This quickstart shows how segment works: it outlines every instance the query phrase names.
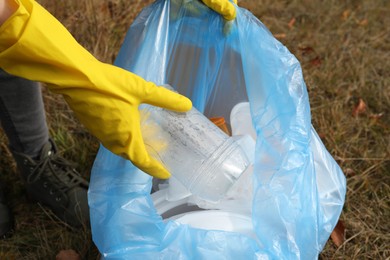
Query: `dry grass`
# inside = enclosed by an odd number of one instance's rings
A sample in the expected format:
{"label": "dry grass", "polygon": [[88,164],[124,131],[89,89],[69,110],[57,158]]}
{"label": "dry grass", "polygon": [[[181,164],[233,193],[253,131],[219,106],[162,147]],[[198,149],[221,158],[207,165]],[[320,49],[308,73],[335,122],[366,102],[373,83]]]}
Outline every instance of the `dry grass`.
{"label": "dry grass", "polygon": [[[238,4],[252,11],[301,62],[310,97],[313,124],[329,151],[336,159],[346,174],[348,186],[346,202],[341,218],[346,225],[346,241],[338,248],[330,240],[321,255],[320,259],[390,259],[390,207],[389,202],[390,186],[390,45],[390,2],[383,0],[351,1],[291,0],[242,0]],[[20,259],[52,259],[60,249],[73,248],[85,259],[97,259],[98,253],[92,242],[89,229],[73,231],[65,227],[40,207],[25,200],[23,186],[15,171],[15,166],[2,140],[1,145],[0,169],[7,183],[12,186],[8,188],[8,194],[12,196],[11,203],[17,217],[17,232],[11,240],[0,242],[0,253]],[[61,1],[40,0],[42,4],[46,7],[71,31],[78,41],[100,59],[107,62],[113,62],[127,29],[140,10],[152,1],[109,0]],[[88,176],[98,144],[77,122],[61,98],[44,92],[51,133],[65,156],[78,162],[84,176]],[[360,99],[366,104],[366,109],[353,116],[354,111]],[[6,140],[2,133],[0,139]]]}

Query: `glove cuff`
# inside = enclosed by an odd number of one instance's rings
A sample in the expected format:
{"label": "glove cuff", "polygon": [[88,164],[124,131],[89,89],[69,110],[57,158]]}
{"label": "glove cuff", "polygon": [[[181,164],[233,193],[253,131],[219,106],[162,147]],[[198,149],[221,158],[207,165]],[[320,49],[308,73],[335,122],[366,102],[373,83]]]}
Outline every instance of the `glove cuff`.
{"label": "glove cuff", "polygon": [[36,2],[32,0],[17,0],[19,4],[19,8],[10,19],[5,22],[1,28],[0,41],[5,43],[0,51],[0,67],[9,73],[18,76],[35,81],[39,81],[60,86],[82,86],[89,81],[88,76],[81,73],[88,63],[98,61],[78,43],[64,26],[46,10]]}
{"label": "glove cuff", "polygon": [[1,25],[0,30],[0,54],[16,43],[17,43],[22,34],[29,19],[32,8],[32,3],[28,2],[25,4],[18,0],[11,0],[14,4],[14,5],[18,6],[14,13]]}

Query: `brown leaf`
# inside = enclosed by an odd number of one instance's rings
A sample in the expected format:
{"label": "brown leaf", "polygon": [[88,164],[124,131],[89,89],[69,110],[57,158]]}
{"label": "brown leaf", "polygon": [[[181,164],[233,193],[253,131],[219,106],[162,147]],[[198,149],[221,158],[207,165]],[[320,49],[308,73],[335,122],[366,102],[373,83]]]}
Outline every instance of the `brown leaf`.
{"label": "brown leaf", "polygon": [[345,226],[343,222],[344,221],[339,220],[334,229],[332,233],[331,234],[331,238],[333,242],[334,242],[337,247],[339,247],[344,243],[345,239]]}
{"label": "brown leaf", "polygon": [[316,56],[314,59],[310,60],[310,64],[313,66],[320,66],[322,63],[322,61],[320,57]]}
{"label": "brown leaf", "polygon": [[56,256],[56,260],[81,260],[81,258],[79,254],[73,250],[72,249],[68,249],[66,250],[61,250]]}
{"label": "brown leaf", "polygon": [[364,99],[360,98],[359,99],[358,103],[353,110],[352,115],[353,116],[355,117],[366,112],[367,108],[367,106],[363,100]]}
{"label": "brown leaf", "polygon": [[306,47],[299,47],[299,49],[302,53],[302,55],[307,55],[314,52],[314,49],[312,47],[308,46]]}
{"label": "brown leaf", "polygon": [[280,33],[278,34],[274,34],[274,37],[278,39],[282,39],[286,38],[286,34],[284,33]]}
{"label": "brown leaf", "polygon": [[351,10],[350,12],[350,10],[347,10],[343,11],[342,15],[342,19],[345,20],[347,20],[350,15]]}
{"label": "brown leaf", "polygon": [[297,19],[293,18],[289,21],[288,26],[291,30],[293,28],[296,21],[296,20]]}
{"label": "brown leaf", "polygon": [[373,114],[369,115],[369,117],[375,120],[377,120],[383,117],[384,113],[383,112],[381,113]]}
{"label": "brown leaf", "polygon": [[215,124],[217,126],[224,132],[228,135],[230,136],[231,135],[226,123],[225,118],[223,117],[212,117],[214,118],[209,118],[209,120]]}
{"label": "brown leaf", "polygon": [[368,24],[368,20],[367,19],[363,19],[359,21],[358,20],[358,24],[361,26],[364,26]]}
{"label": "brown leaf", "polygon": [[346,168],[344,171],[345,176],[347,177],[351,177],[355,175],[356,175],[356,173],[353,169],[349,168]]}

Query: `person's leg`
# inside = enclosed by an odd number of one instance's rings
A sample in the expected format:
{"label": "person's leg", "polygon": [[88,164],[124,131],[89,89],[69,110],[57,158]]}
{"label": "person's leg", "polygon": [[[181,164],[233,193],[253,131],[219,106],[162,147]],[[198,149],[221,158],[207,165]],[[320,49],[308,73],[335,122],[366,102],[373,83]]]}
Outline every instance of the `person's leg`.
{"label": "person's leg", "polygon": [[5,132],[9,140],[10,149],[14,152],[26,154],[34,158],[38,156],[43,145],[48,142],[49,138],[41,92],[39,84],[28,80],[12,76],[0,70],[0,121]]}
{"label": "person's leg", "polygon": [[[10,149],[14,151],[27,154],[33,157],[38,156],[41,148],[49,139],[42,99],[38,84],[34,82],[12,76],[0,70],[0,122],[8,138]],[[9,236],[13,226],[13,217],[11,212],[7,205],[5,197],[0,186],[0,239]]]}
{"label": "person's leg", "polygon": [[0,240],[8,237],[12,234],[13,222],[13,216],[8,206],[7,205],[6,200],[2,191],[1,182],[0,185]]}
{"label": "person's leg", "polygon": [[56,215],[69,224],[77,226],[81,223],[86,223],[89,219],[89,212],[87,200],[87,196],[88,182],[82,179],[70,163],[57,154],[57,150],[53,141],[49,138],[40,86],[36,83],[10,75],[0,70],[0,117],[1,123],[9,140],[9,147],[17,163],[18,168],[22,176],[26,183],[27,192],[31,198],[41,203],[50,207]]}

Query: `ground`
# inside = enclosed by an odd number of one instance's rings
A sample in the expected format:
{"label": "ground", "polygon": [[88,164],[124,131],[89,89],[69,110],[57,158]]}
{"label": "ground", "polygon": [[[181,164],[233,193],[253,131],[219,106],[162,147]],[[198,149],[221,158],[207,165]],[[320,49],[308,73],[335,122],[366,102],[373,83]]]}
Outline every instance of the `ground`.
{"label": "ground", "polygon": [[[341,216],[343,226],[340,230],[345,234],[345,241],[338,246],[330,239],[320,256],[321,259],[388,259],[390,255],[390,212],[389,208],[390,180],[390,51],[390,2],[378,0],[357,1],[285,0],[241,0],[238,5],[249,10],[261,20],[270,30],[300,61],[309,93],[313,125],[330,153],[336,160],[347,177],[347,194],[345,206]],[[27,200],[22,182],[16,172],[15,165],[7,148],[7,139],[0,131],[0,163],[1,181],[6,184],[6,191],[16,218],[16,233],[10,240],[0,242],[0,258],[31,259],[53,259],[61,249],[73,249],[84,259],[96,259],[100,256],[91,239],[91,233],[87,228],[80,230],[69,230],[47,210]],[[78,41],[102,61],[113,62],[129,26],[141,9],[153,1],[133,1],[117,0],[55,1],[39,0],[42,4],[68,28]],[[89,179],[90,170],[99,144],[77,121],[61,97],[43,90],[51,134],[65,157],[78,162],[81,174]]]}

